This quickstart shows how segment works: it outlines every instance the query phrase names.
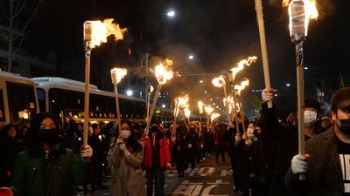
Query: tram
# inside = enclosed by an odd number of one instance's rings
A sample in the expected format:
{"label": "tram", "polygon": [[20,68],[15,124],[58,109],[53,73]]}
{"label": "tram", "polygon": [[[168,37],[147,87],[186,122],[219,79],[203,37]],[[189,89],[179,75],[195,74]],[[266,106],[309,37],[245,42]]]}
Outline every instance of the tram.
{"label": "tram", "polygon": [[[84,107],[85,83],[83,82],[65,78],[57,77],[35,77],[31,79],[37,86],[37,94],[40,110],[54,114],[64,118],[69,117],[73,118],[78,122],[82,122],[84,119]],[[117,118],[116,95],[115,93],[101,90],[100,91],[96,85],[90,85],[89,121],[109,123],[107,122],[115,122]],[[128,119],[132,121],[144,121],[146,117],[146,103],[143,99],[120,94],[119,93],[120,119]]]}
{"label": "tram", "polygon": [[32,115],[36,114],[39,110],[39,104],[37,100],[36,85],[33,81],[28,78],[20,76],[21,75],[2,71],[0,69],[0,125],[6,125],[12,123],[20,124],[24,120],[30,119]]}

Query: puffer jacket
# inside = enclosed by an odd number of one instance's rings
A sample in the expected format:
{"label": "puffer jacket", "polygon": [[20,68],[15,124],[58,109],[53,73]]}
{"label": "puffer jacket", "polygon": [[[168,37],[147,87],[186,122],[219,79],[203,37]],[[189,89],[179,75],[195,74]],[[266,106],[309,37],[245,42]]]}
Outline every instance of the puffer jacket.
{"label": "puffer jacket", "polygon": [[43,154],[40,156],[32,156],[27,150],[19,153],[14,168],[13,177],[10,188],[11,188],[15,196],[74,196],[73,185],[81,185],[87,182],[86,180],[91,179],[91,163],[81,160],[71,149],[64,149],[59,153],[49,154],[47,155]]}
{"label": "puffer jacket", "polygon": [[[170,146],[169,140],[167,139],[165,135],[158,140],[160,147],[159,151],[160,159],[160,169],[166,169],[168,163],[171,163]],[[152,153],[156,153],[157,152],[152,152],[152,146],[150,137],[147,137],[145,140],[144,160],[143,165],[144,169],[151,169],[153,164],[152,161]]]}

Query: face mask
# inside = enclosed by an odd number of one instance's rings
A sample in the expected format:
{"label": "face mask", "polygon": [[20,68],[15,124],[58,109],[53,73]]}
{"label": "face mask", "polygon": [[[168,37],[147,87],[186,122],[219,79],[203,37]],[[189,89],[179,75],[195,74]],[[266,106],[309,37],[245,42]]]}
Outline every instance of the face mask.
{"label": "face mask", "polygon": [[56,129],[40,129],[37,134],[39,139],[40,139],[41,142],[46,143],[51,146],[58,143],[59,139],[58,132]]}
{"label": "face mask", "polygon": [[309,127],[313,125],[316,121],[317,113],[313,111],[306,110],[305,112],[304,110],[304,125],[305,127]]}
{"label": "face mask", "polygon": [[122,130],[121,133],[121,137],[125,139],[126,139],[131,135],[131,131],[129,130]]}
{"label": "face mask", "polygon": [[340,120],[341,126],[340,128],[341,132],[345,134],[346,135],[350,136],[350,119],[343,119],[345,120]]}
{"label": "face mask", "polygon": [[248,128],[247,131],[247,136],[250,137],[254,137],[255,136],[254,133],[254,129],[252,128]]}

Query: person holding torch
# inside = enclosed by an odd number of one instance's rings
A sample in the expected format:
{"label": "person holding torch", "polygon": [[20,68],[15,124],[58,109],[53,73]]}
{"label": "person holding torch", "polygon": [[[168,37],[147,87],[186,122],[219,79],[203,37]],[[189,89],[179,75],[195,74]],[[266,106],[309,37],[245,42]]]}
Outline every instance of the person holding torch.
{"label": "person holding torch", "polygon": [[[350,181],[349,172],[350,166],[349,162],[350,146],[350,87],[345,87],[336,91],[331,98],[331,119],[335,122],[327,131],[320,134],[305,142],[305,155],[298,154],[293,157],[291,161],[291,166],[285,177],[285,182],[287,187],[290,191],[299,195],[304,195],[308,196],[312,195],[333,196],[350,196]],[[299,175],[304,173],[305,177],[305,180],[300,180]]]}
{"label": "person holding torch", "polygon": [[[269,186],[270,196],[290,195],[284,183],[284,177],[290,166],[290,161],[295,154],[298,153],[298,139],[299,137],[298,126],[291,124],[284,126],[278,121],[277,115],[275,112],[275,104],[270,109],[266,103],[273,101],[274,93],[273,89],[264,89],[262,92],[262,99],[264,102],[262,103],[261,122],[264,128],[263,131],[263,142],[265,145],[264,149],[265,151],[267,166],[267,179]],[[316,135],[317,123],[317,117],[320,110],[320,105],[316,99],[308,98],[303,101],[302,116],[304,126],[301,131],[305,140],[308,140]]]}
{"label": "person holding torch", "polygon": [[30,127],[27,133],[26,140],[27,150],[23,151],[19,153],[14,166],[13,176],[10,187],[0,187],[0,196],[37,196],[41,195],[60,196],[74,196],[74,186],[88,183],[91,178],[91,168],[90,159],[93,153],[92,148],[88,145],[81,145],[79,155],[76,155],[71,149],[65,148],[63,136],[60,133],[58,122],[57,122],[55,117],[47,113],[38,113],[30,120]]}

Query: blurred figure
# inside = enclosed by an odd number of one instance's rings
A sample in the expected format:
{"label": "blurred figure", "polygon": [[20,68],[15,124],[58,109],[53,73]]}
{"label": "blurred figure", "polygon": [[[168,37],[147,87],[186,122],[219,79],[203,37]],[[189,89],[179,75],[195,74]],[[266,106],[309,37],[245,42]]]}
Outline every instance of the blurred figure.
{"label": "blurred figure", "polygon": [[165,174],[165,170],[171,167],[171,162],[170,147],[169,142],[164,132],[164,130],[159,123],[151,123],[151,126],[149,130],[148,134],[145,138],[144,163],[143,164],[145,171],[146,169],[147,187],[147,196],[153,196],[153,185],[155,185],[154,192],[155,196],[164,196]]}
{"label": "blurred figure", "polygon": [[203,154],[207,156],[210,156],[210,154],[214,148],[214,146],[213,141],[214,141],[213,137],[213,133],[211,129],[207,127],[207,125],[208,124],[204,123],[202,125],[203,142]]}
{"label": "blurred figure", "polygon": [[244,196],[262,196],[266,195],[265,184],[265,165],[264,156],[263,152],[264,152],[262,144],[260,140],[256,137],[254,132],[257,125],[253,122],[250,122],[247,127],[247,130],[244,137],[244,146],[240,156],[238,160],[238,168],[237,170],[241,184],[240,185],[241,190]]}
{"label": "blurred figure", "polygon": [[17,156],[17,155],[20,151],[24,150],[24,146],[22,142],[17,135],[18,131],[16,125],[12,124],[9,124],[4,127],[4,132],[5,136],[0,140],[0,158],[1,156],[0,163],[0,186],[9,186],[12,178],[13,173],[13,169]]}
{"label": "blurred figure", "polygon": [[37,196],[41,195],[60,196],[71,196],[75,195],[74,190],[74,185],[78,185],[82,184],[89,179],[89,160],[92,155],[92,148],[88,145],[82,146],[80,150],[80,155],[78,158],[71,149],[65,148],[64,147],[63,141],[59,134],[57,129],[58,125],[54,118],[50,114],[44,113],[39,113],[34,116],[30,123],[30,128],[27,134],[27,140],[26,140],[28,149],[19,153],[14,167],[13,177],[10,188],[1,188],[5,196],[9,195],[22,196]]}
{"label": "blurred figure", "polygon": [[185,170],[187,169],[186,158],[187,153],[188,149],[187,148],[188,144],[187,133],[186,127],[182,124],[183,125],[178,126],[176,132],[176,139],[173,147],[174,151],[174,155],[178,177],[183,178],[185,175]]}
{"label": "blurred figure", "polygon": [[219,161],[219,157],[221,157],[221,161],[224,162],[226,162],[225,153],[225,135],[226,125],[223,123],[221,123],[216,126],[215,127],[214,137],[215,155],[216,163],[220,162]]}
{"label": "blurred figure", "polygon": [[188,155],[187,160],[188,158],[190,165],[191,163],[191,168],[194,169],[196,165],[197,162],[196,159],[198,147],[198,141],[199,136],[197,132],[197,127],[195,123],[193,122],[192,121],[189,125],[189,129],[187,137],[188,143],[187,148],[188,146]]}
{"label": "blurred figure", "polygon": [[319,133],[327,131],[331,126],[331,124],[330,119],[328,115],[324,116],[321,118],[321,132]]}
{"label": "blurred figure", "polygon": [[92,129],[92,133],[90,137],[89,135],[88,142],[90,146],[91,146],[94,152],[93,156],[91,158],[92,163],[93,167],[93,179],[91,185],[91,193],[94,194],[95,190],[108,189],[108,187],[102,184],[103,180],[103,164],[107,158],[105,152],[105,146],[104,142],[105,142],[103,135],[101,133],[101,125],[96,123],[91,125]]}

